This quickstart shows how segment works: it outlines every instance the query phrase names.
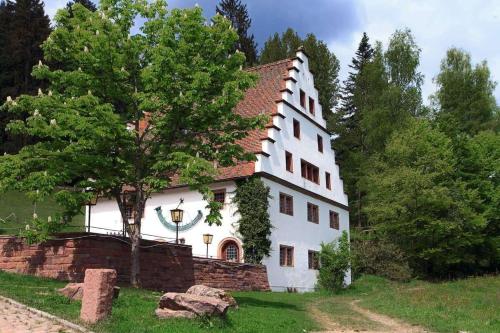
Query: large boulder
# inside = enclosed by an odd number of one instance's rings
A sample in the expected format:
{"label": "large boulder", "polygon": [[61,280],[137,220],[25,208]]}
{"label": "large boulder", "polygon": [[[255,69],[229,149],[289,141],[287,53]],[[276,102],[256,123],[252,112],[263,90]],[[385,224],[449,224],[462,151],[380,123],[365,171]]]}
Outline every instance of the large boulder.
{"label": "large boulder", "polygon": [[201,296],[205,296],[217,298],[229,304],[230,307],[238,308],[237,303],[233,297],[222,289],[214,288],[203,285],[194,285],[188,289],[186,293]]}
{"label": "large boulder", "polygon": [[229,307],[229,304],[217,298],[184,293],[176,293],[170,292],[165,294],[160,298],[159,305],[159,309],[168,309],[176,311],[182,310],[189,311],[199,316],[225,316],[226,312]]}
{"label": "large boulder", "polygon": [[64,288],[58,289],[58,293],[72,300],[81,300],[83,296],[83,288],[84,284],[82,283],[68,283]]}

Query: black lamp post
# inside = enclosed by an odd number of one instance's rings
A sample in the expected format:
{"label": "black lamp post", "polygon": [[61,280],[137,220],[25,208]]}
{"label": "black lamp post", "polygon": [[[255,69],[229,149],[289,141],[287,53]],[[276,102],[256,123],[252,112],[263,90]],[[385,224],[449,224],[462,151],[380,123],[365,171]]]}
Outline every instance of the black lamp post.
{"label": "black lamp post", "polygon": [[93,190],[89,188],[84,191],[87,193],[91,193],[91,195],[92,195],[87,203],[88,209],[88,221],[87,232],[90,233],[91,223],[91,207],[96,205],[97,203],[98,198],[98,194],[93,191]]}
{"label": "black lamp post", "polygon": [[178,233],[179,227],[179,223],[181,223],[183,219],[183,210],[178,208],[173,209],[170,211],[171,213],[172,222],[176,224],[176,244],[180,243],[179,242]]}
{"label": "black lamp post", "polygon": [[208,259],[208,252],[209,244],[211,244],[213,239],[213,236],[214,235],[206,233],[208,234],[203,234],[203,240],[206,245],[207,249],[206,252],[206,256]]}

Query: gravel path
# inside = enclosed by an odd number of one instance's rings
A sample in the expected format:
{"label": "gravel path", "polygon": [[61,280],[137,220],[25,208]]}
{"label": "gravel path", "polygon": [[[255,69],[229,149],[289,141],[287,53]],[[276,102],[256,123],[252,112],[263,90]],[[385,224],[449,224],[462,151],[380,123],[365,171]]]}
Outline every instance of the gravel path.
{"label": "gravel path", "polygon": [[88,331],[75,325],[37,310],[32,309],[9,299],[0,296],[0,333],[77,333],[88,332]]}

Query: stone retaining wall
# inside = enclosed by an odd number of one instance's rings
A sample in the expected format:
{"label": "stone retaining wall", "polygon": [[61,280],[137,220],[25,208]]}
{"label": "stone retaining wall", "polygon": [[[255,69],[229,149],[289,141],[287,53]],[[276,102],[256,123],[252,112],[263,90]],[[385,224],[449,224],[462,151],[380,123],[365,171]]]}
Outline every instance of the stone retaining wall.
{"label": "stone retaining wall", "polygon": [[194,274],[195,284],[202,284],[207,286],[229,290],[252,291],[250,290],[266,291],[270,291],[266,267],[262,265],[258,265],[242,263],[235,263],[217,260],[193,257],[194,269]]}
{"label": "stone retaining wall", "polygon": [[[48,277],[66,281],[83,282],[85,268],[111,268],[117,271],[119,283],[128,283],[130,274],[130,250],[129,239],[120,237],[96,234],[76,233],[69,234],[58,234],[54,240],[50,240],[41,244],[29,245],[19,238],[10,236],[0,236],[0,270],[17,273]],[[229,290],[269,290],[265,266],[229,263],[192,257],[191,246],[142,240],[141,245],[141,283],[144,288],[165,291],[184,291],[194,284],[204,284]]]}

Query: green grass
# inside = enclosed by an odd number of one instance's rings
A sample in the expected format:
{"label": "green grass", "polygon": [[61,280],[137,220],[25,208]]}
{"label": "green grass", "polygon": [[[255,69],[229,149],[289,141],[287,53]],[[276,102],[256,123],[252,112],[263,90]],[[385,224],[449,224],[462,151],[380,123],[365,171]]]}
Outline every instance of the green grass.
{"label": "green grass", "polygon": [[[337,295],[328,295],[321,293],[298,294],[249,292],[239,292],[233,293],[241,309],[230,310],[226,320],[217,319],[207,320],[157,320],[153,312],[162,293],[123,287],[119,297],[114,303],[112,316],[101,323],[88,327],[96,332],[152,332],[194,332],[304,332],[322,329],[321,324],[316,322],[309,315],[311,306],[315,306],[328,315],[331,320],[343,326],[360,331],[371,329],[385,329],[381,323],[374,322],[352,309],[349,305],[355,300],[359,300],[358,305],[374,312],[383,314],[425,327],[435,332],[453,332],[464,331],[477,333],[500,332],[500,276],[481,277],[449,282],[433,283],[418,281],[403,284],[392,282],[373,276],[365,276],[355,282],[353,286]],[[79,318],[81,302],[72,302],[56,293],[57,288],[64,286],[64,282],[0,272],[0,294],[17,300],[23,303],[80,324]]]}
{"label": "green grass", "polygon": [[[33,203],[22,193],[10,191],[10,192],[0,194],[0,234],[18,234],[20,229],[24,229],[26,224],[32,219],[34,208]],[[60,210],[53,197],[48,197],[44,201],[37,203],[36,210],[37,215],[42,218],[46,218],[50,215]],[[83,231],[84,227],[84,215],[79,215],[74,218],[70,225],[66,226],[63,231]]]}
{"label": "green grass", "polygon": [[[217,332],[271,332],[275,333],[286,332],[302,332],[321,328],[307,316],[306,304],[317,296],[313,294],[306,295],[281,293],[241,292],[233,294],[239,305],[239,310],[230,310],[225,321],[219,319],[205,320],[159,320],[155,317],[154,312],[161,294],[156,292],[126,288],[121,289],[119,298],[114,303],[111,317],[99,324],[89,327],[96,332],[118,332],[122,333],[133,332],[141,333],[168,332],[176,333]],[[77,301],[71,302],[56,293],[56,289],[65,286],[64,282],[0,272],[0,294],[17,300],[27,305],[59,316],[76,323],[83,324],[78,320],[81,302]]]}
{"label": "green grass", "polygon": [[353,287],[343,293],[342,297],[350,299],[361,299],[359,305],[376,312],[402,319],[410,323],[421,325],[437,332],[456,332],[461,331],[486,333],[500,332],[500,276],[490,276],[471,278],[455,281],[435,283],[420,281],[415,281],[408,283],[397,283],[373,276],[366,276],[356,282]]}

